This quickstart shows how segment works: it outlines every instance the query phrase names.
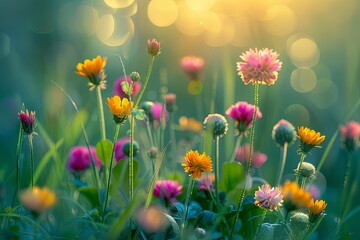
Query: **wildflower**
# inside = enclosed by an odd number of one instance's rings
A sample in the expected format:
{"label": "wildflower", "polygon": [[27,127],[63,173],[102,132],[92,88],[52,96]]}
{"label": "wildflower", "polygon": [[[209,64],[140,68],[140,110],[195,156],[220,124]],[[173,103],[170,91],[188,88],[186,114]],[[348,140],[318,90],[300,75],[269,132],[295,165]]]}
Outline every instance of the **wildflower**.
{"label": "wildflower", "polygon": [[136,82],[140,80],[141,78],[139,73],[137,72],[132,72],[130,75],[130,77],[131,81]]}
{"label": "wildflower", "polygon": [[[123,76],[119,78],[114,82],[114,89],[113,93],[114,95],[118,95],[121,98],[127,98],[129,97],[128,94],[123,91],[121,83],[124,81],[125,81],[125,78]],[[134,82],[132,91],[131,98],[135,98],[139,93],[141,89],[141,83],[139,82]],[[130,77],[128,75],[126,78],[126,82],[127,81],[130,85],[132,81]]]}
{"label": "wildflower", "polygon": [[[301,167],[299,171],[301,176],[307,178],[315,178],[315,168],[313,164],[307,162],[303,162],[301,165]],[[296,169],[295,171],[297,171]]]}
{"label": "wildflower", "polygon": [[170,201],[172,203],[178,202],[177,201],[176,197],[182,193],[182,187],[183,186],[179,185],[178,181],[172,180],[158,180],[155,184],[154,191],[153,189],[153,194],[157,197],[162,199],[166,201]]}
{"label": "wildflower", "polygon": [[193,231],[195,231],[195,235],[197,240],[206,239],[206,236],[207,234],[205,229],[198,227]]}
{"label": "wildflower", "polygon": [[[240,134],[245,134],[252,124],[252,118],[255,110],[255,106],[251,104],[249,104],[246,102],[240,101],[235,104],[229,107],[226,111],[226,115],[227,115],[234,120],[235,120],[235,126],[237,130]],[[259,108],[257,108],[256,119],[260,119],[262,117],[262,113],[260,112]]]}
{"label": "wildflower", "polygon": [[181,166],[184,166],[184,171],[189,173],[189,174],[193,179],[201,177],[203,172],[212,172],[212,163],[211,158],[204,153],[201,154],[201,155],[197,152],[199,151],[194,151],[190,150],[186,155],[184,159],[185,159],[186,162]]}
{"label": "wildflower", "polygon": [[[126,142],[122,145],[122,151],[125,155],[129,157],[130,155],[130,140]],[[134,140],[133,141],[133,156],[136,156],[138,153],[139,152],[139,148],[140,148],[138,143]]]}
{"label": "wildflower", "polygon": [[188,118],[184,116],[183,116],[179,118],[179,126],[180,130],[185,131],[196,133],[200,133],[202,130],[202,123],[193,118]]}
{"label": "wildflower", "polygon": [[33,189],[29,190],[27,190],[21,193],[20,198],[21,201],[24,206],[25,207],[35,214],[39,214],[49,209],[54,206],[57,200],[54,192],[44,187],[45,188],[40,188],[36,186]]}
{"label": "wildflower", "polygon": [[275,210],[280,206],[281,206],[283,201],[283,197],[279,188],[272,188],[267,184],[263,184],[259,190],[255,192],[255,198],[254,196],[255,202],[253,203],[257,206],[271,210]]}
{"label": "wildflower", "polygon": [[281,119],[273,128],[272,133],[272,137],[279,146],[283,147],[286,142],[289,145],[293,144],[296,140],[296,134],[295,127],[289,122],[283,119]]}
{"label": "wildflower", "polygon": [[306,207],[311,198],[312,197],[310,193],[305,191],[299,187],[299,185],[295,182],[286,181],[282,188],[282,192],[284,201],[284,205],[288,210],[292,210],[301,208]]}
{"label": "wildflower", "polygon": [[166,210],[162,209],[158,206],[150,206],[147,208],[142,208],[138,210],[135,216],[136,220],[138,224],[145,233],[149,234],[154,233],[158,233],[163,231],[168,227],[169,223],[169,222],[166,217],[165,218],[164,211],[166,214]]}
{"label": "wildflower", "polygon": [[27,110],[24,112],[21,110],[19,114],[18,114],[22,127],[23,132],[28,135],[29,135],[33,134],[36,126],[35,123],[35,113],[34,111],[30,111],[30,114],[28,110]]}
{"label": "wildflower", "polygon": [[184,56],[180,61],[180,65],[183,71],[189,76],[190,80],[198,79],[199,78],[198,76],[201,70],[203,69],[204,65],[204,59],[199,57],[193,56]]}
{"label": "wildflower", "polygon": [[176,110],[176,94],[172,93],[169,93],[164,96],[164,97],[166,105],[166,109],[168,112],[172,112]]}
{"label": "wildflower", "polygon": [[134,103],[131,100],[131,102],[126,98],[121,99],[118,95],[115,95],[115,96],[111,98],[107,98],[107,102],[110,110],[113,115],[114,119],[114,121],[118,124],[122,124],[127,117],[127,116],[131,114],[131,109]]}
{"label": "wildflower", "polygon": [[149,114],[149,118],[150,122],[152,122],[156,125],[157,125],[161,122],[162,116],[164,116],[166,120],[168,117],[168,113],[166,109],[163,109],[163,104],[159,102],[156,102],[151,106]]}
{"label": "wildflower", "polygon": [[226,134],[228,129],[228,125],[227,121],[224,116],[223,116],[219,114],[209,114],[205,119],[203,123],[204,126],[204,130],[212,132],[213,138],[220,137],[221,137]]}
{"label": "wildflower", "polygon": [[149,158],[154,159],[158,156],[159,152],[158,148],[154,147],[156,146],[151,146],[149,152],[148,150],[148,154]]}
{"label": "wildflower", "polygon": [[127,155],[124,153],[123,149],[123,145],[127,143],[128,142],[130,142],[130,138],[128,137],[124,137],[120,139],[115,143],[114,154],[114,158],[116,162],[117,162],[123,159],[126,159]]}
{"label": "wildflower", "polygon": [[301,239],[301,236],[307,231],[305,231],[307,228],[309,224],[309,217],[307,214],[300,212],[296,212],[295,214],[290,217],[290,227],[292,231],[292,234],[295,235],[296,239]]}
{"label": "wildflower", "polygon": [[281,68],[282,63],[277,59],[279,55],[271,49],[266,48],[261,50],[255,49],[256,50],[250,49],[241,55],[240,58],[245,62],[237,62],[238,75],[241,75],[243,81],[246,85],[250,83],[255,84],[259,83],[261,84],[270,85],[274,84],[278,77],[278,72]]}
{"label": "wildflower", "polygon": [[213,185],[213,183],[215,179],[215,175],[213,174],[208,174],[210,175],[205,175],[200,178],[198,183],[199,191],[215,191]]}
{"label": "wildflower", "polygon": [[308,128],[301,126],[298,130],[298,135],[300,139],[300,143],[299,148],[300,151],[305,154],[309,152],[312,148],[319,145],[324,141],[325,137],[324,134],[322,137],[320,133],[321,132],[317,132]]}
{"label": "wildflower", "polygon": [[[85,146],[78,146],[74,147],[70,150],[68,158],[67,165],[68,170],[72,173],[78,173],[85,170],[89,167],[91,166],[92,162],[88,148]],[[93,157],[95,163],[98,168],[101,168],[101,162],[97,156],[95,147],[91,146],[90,148],[91,154]]]}
{"label": "wildflower", "polygon": [[151,56],[155,56],[154,57],[159,55],[160,53],[160,42],[159,42],[155,39],[150,40],[152,41],[148,40],[147,44],[147,48],[148,52]]}
{"label": "wildflower", "polygon": [[342,142],[344,148],[349,151],[352,151],[356,149],[360,146],[359,140],[360,132],[360,125],[358,122],[354,121],[350,121],[344,126],[340,126],[340,130]]}
{"label": "wildflower", "polygon": [[[249,144],[245,144],[245,145],[238,148],[236,152],[235,159],[244,165],[246,165],[246,164],[250,157],[250,146]],[[252,165],[256,168],[258,168],[262,166],[266,161],[267,159],[267,155],[260,152],[254,152],[253,155]]]}
{"label": "wildflower", "polygon": [[101,89],[105,89],[106,87],[106,79],[105,81],[106,76],[104,68],[106,65],[107,58],[106,57],[102,57],[98,55],[97,57],[92,59],[92,60],[87,59],[82,63],[78,63],[76,67],[77,71],[76,74],[80,75],[81,76],[86,77],[90,80],[89,81],[88,85],[90,86],[90,90],[92,90],[97,86],[101,87],[99,88]]}
{"label": "wildflower", "polygon": [[314,215],[318,215],[324,211],[327,205],[327,203],[326,202],[322,200],[318,200],[314,201],[313,197],[309,202],[307,206],[310,213]]}

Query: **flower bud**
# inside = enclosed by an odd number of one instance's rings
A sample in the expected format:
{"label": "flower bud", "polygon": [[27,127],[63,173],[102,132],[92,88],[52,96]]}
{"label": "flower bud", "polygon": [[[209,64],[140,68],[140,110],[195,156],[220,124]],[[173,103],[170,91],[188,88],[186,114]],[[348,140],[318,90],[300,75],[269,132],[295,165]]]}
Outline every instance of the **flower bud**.
{"label": "flower bud", "polygon": [[168,112],[172,112],[176,110],[176,94],[172,93],[169,93],[164,96],[166,105],[166,108]]}
{"label": "flower bud", "polygon": [[195,230],[195,235],[198,240],[206,238],[206,231],[202,228],[197,227]]}
{"label": "flower bud", "polygon": [[154,146],[152,146],[148,152],[148,156],[152,159],[154,159],[158,156],[159,150]]}
{"label": "flower bud", "polygon": [[308,215],[301,212],[298,212],[296,213],[290,217],[290,225],[292,232],[296,238],[296,239],[300,239],[303,234],[308,226],[309,222],[309,217]]}
{"label": "flower bud", "polygon": [[148,45],[147,48],[148,52],[150,55],[155,57],[156,56],[160,54],[160,42],[159,42],[155,39],[150,40],[152,41],[148,40],[147,45]]}
{"label": "flower bud", "polygon": [[137,72],[132,72],[130,75],[130,79],[134,82],[139,81],[141,78],[139,73]]}
{"label": "flower bud", "polygon": [[226,119],[222,115],[218,114],[209,114],[205,119],[203,123],[204,129],[205,130],[208,132],[209,131],[213,134],[213,138],[217,137],[221,137],[227,133],[228,128],[228,124]]}
{"label": "flower bud", "polygon": [[[125,142],[122,147],[122,150],[125,155],[129,157],[130,155],[130,141],[126,142]],[[136,156],[139,151],[139,144],[135,141],[133,141],[133,156]]]}
{"label": "flower bud", "polygon": [[307,162],[303,162],[301,166],[300,171],[301,176],[307,178],[311,177],[315,175],[315,169],[314,165],[311,165],[313,164]]}
{"label": "flower bud", "polygon": [[22,125],[22,129],[25,134],[30,135],[34,133],[35,125],[35,112],[33,111],[29,112],[27,109],[26,112],[20,111],[20,113],[18,114],[20,121]]}
{"label": "flower bud", "polygon": [[281,119],[273,128],[272,133],[272,137],[279,146],[283,147],[286,142],[289,145],[293,144],[295,142],[296,138],[296,131],[294,126],[289,122],[283,119]]}

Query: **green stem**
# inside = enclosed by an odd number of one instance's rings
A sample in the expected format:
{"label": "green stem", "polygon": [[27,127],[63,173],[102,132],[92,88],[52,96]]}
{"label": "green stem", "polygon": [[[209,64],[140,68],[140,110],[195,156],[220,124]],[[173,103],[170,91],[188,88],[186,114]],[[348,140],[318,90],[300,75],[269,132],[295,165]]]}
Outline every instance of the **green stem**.
{"label": "green stem", "polygon": [[105,197],[104,204],[102,219],[102,223],[104,223],[105,219],[106,212],[108,201],[109,194],[110,188],[111,178],[113,165],[114,153],[115,147],[119,132],[120,126],[120,124],[116,124],[115,133],[113,141],[113,145],[112,150],[110,161],[109,170],[109,175],[107,181],[107,185]]}
{"label": "green stem", "polygon": [[245,197],[246,189],[247,184],[248,186],[248,180],[250,180],[251,179],[247,176],[251,173],[250,172],[252,161],[254,146],[255,129],[256,123],[256,119],[258,107],[259,91],[259,84],[255,84],[254,95],[254,105],[255,107],[254,112],[252,118],[252,124],[250,136],[250,154],[249,159],[247,162],[246,168],[245,181],[238,203],[236,216],[233,224],[229,238],[230,240],[233,238],[234,232],[235,227],[239,218],[241,206]]}
{"label": "green stem", "polygon": [[30,165],[31,163],[30,172],[30,185],[32,189],[34,186],[34,163],[33,150],[33,146],[32,135],[30,134],[29,133],[28,138],[30,150]]}
{"label": "green stem", "polygon": [[19,130],[17,146],[16,153],[16,190],[15,190],[12,202],[12,207],[14,206],[15,200],[19,195],[20,187],[20,162],[19,158],[22,147],[23,136],[22,125],[20,122],[20,126]]}
{"label": "green stem", "polygon": [[152,70],[155,57],[153,56],[151,56],[149,65],[147,74],[145,80],[143,87],[142,87],[138,97],[136,101],[136,103],[134,107],[135,108],[137,107],[140,102],[141,99],[144,93],[148,83]]}
{"label": "green stem", "polygon": [[150,123],[148,122],[146,122],[146,127],[150,143],[151,146],[155,146],[154,143],[152,132],[150,127]]}
{"label": "green stem", "polygon": [[281,149],[281,163],[277,176],[277,180],[275,182],[275,186],[281,185],[280,184],[282,178],[285,165],[287,153],[288,144],[289,143],[285,142],[283,147]]}
{"label": "green stem", "polygon": [[258,239],[258,236],[261,229],[261,227],[264,221],[268,210],[267,209],[263,209],[263,213],[261,217],[261,220],[258,227],[257,232],[254,239]]}
{"label": "green stem", "polygon": [[298,179],[299,181],[300,170],[302,166],[302,164],[306,156],[306,154],[302,153],[301,152],[300,164],[299,162],[298,167],[296,171],[296,177],[295,182],[299,184]]}
{"label": "green stem", "polygon": [[133,167],[134,163],[134,154],[133,150],[134,134],[134,118],[135,117],[131,116],[130,121],[130,156],[128,164],[129,178],[129,202],[131,201],[133,197],[134,185],[133,179],[134,171]]}
{"label": "green stem", "polygon": [[97,97],[98,104],[99,116],[100,126],[101,138],[102,140],[106,139],[106,134],[105,123],[103,107],[101,91],[100,85],[96,87]]}
{"label": "green stem", "polygon": [[214,163],[215,170],[214,168],[215,176],[215,191],[216,201],[219,202],[219,136],[216,136],[215,143],[215,165]]}
{"label": "green stem", "polygon": [[244,135],[240,134],[238,136],[234,147],[233,152],[229,161],[229,162],[233,162],[235,160],[236,154],[237,151],[240,146],[242,140],[242,136]]}
{"label": "green stem", "polygon": [[190,202],[193,189],[195,181],[194,181],[191,177],[189,181],[188,188],[186,197],[185,206],[185,211],[183,216],[183,220],[181,226],[181,231],[180,235],[181,239],[185,239],[184,232],[186,228],[187,219],[189,207]]}
{"label": "green stem", "polygon": [[170,113],[170,137],[172,148],[171,146],[172,153],[174,160],[173,162],[176,163],[177,161],[177,155],[178,157],[177,151],[175,130],[174,117],[174,112]]}
{"label": "green stem", "polygon": [[302,177],[301,183],[301,187],[300,188],[305,190],[304,187],[305,189],[306,177]]}

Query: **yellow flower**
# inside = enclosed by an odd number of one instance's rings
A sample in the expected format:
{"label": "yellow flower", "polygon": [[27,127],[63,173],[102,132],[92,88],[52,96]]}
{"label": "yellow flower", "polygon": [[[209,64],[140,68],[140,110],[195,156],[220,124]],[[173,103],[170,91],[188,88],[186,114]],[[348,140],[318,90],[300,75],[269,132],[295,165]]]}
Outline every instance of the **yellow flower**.
{"label": "yellow flower", "polygon": [[111,98],[107,98],[107,102],[111,112],[114,116],[114,120],[115,122],[120,124],[124,121],[127,116],[131,114],[131,110],[133,106],[134,103],[131,101],[131,102],[126,98],[121,99],[118,95],[116,95]]}
{"label": "yellow flower", "polygon": [[311,199],[308,204],[308,208],[311,214],[315,215],[319,215],[320,213],[324,211],[327,205],[328,204],[324,201],[322,200],[316,200],[314,203],[314,199]]}
{"label": "yellow flower", "polygon": [[106,89],[106,79],[105,81],[106,76],[105,73],[104,68],[106,65],[107,58],[106,57],[102,57],[98,55],[97,57],[92,59],[92,60],[87,59],[82,63],[78,63],[76,67],[77,71],[76,74],[80,75],[81,76],[86,77],[90,80],[89,81],[88,85],[92,88],[89,89],[92,90],[97,86],[98,86],[102,89]]}
{"label": "yellow flower", "polygon": [[302,126],[298,129],[298,135],[300,139],[300,145],[299,147],[301,152],[305,153],[309,152],[312,148],[319,145],[325,140],[325,135],[321,136],[321,133]]}
{"label": "yellow flower", "polygon": [[196,133],[200,133],[202,130],[203,126],[201,122],[197,121],[197,120],[192,118],[188,118],[184,116],[183,116],[179,118],[179,124],[180,130],[185,131],[193,132]]}
{"label": "yellow flower", "polygon": [[199,151],[194,151],[190,150],[186,155],[184,159],[187,161],[183,164],[185,172],[188,172],[189,174],[193,179],[201,177],[203,172],[212,172],[212,163],[211,158],[204,153],[201,154],[201,155],[197,152]]}
{"label": "yellow flower", "polygon": [[36,186],[33,189],[22,192],[20,196],[20,199],[22,203],[26,208],[35,213],[38,214],[54,206],[57,200],[54,192],[46,188],[42,188],[42,189]]}
{"label": "yellow flower", "polygon": [[300,208],[305,207],[307,206],[311,198],[312,197],[310,193],[305,191],[299,187],[299,185],[295,182],[286,181],[283,187],[282,186],[282,191],[284,202],[284,204],[288,210],[292,210]]}

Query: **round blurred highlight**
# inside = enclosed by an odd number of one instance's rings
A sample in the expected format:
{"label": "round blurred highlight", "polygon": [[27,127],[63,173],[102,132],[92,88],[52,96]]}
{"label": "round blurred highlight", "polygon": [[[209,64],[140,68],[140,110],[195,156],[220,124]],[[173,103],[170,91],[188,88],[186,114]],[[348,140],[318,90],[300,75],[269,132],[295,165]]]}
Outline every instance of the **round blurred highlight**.
{"label": "round blurred highlight", "polygon": [[204,31],[205,30],[204,26],[207,19],[207,12],[203,12],[195,11],[189,8],[183,3],[179,5],[179,14],[176,23],[177,28],[184,34],[190,36],[196,36],[201,35]]}
{"label": "round blurred highlight", "polygon": [[302,35],[296,35],[289,38],[287,42],[287,52],[290,57],[291,58],[294,65],[299,67],[304,66],[311,67],[316,65],[319,61],[320,57],[320,53],[317,45],[316,42],[309,37],[301,34]]}
{"label": "round blurred highlight", "polygon": [[159,27],[164,27],[169,26],[175,22],[177,20],[178,16],[178,7],[176,3],[174,1],[170,0],[151,0],[148,6],[148,16],[151,22],[155,25]]}
{"label": "round blurred highlight", "polygon": [[207,31],[205,35],[205,41],[209,46],[216,47],[223,46],[231,42],[235,34],[235,27],[233,21],[227,16],[223,14],[221,14],[209,13],[205,27]]}
{"label": "round blurred highlight", "polygon": [[135,0],[104,0],[104,4],[105,2],[109,7],[117,9],[115,8],[125,8],[131,5],[134,1]]}
{"label": "round blurred highlight", "polygon": [[305,126],[309,125],[310,121],[310,114],[308,110],[302,105],[298,104],[292,104],[285,109],[285,118],[291,122],[294,126]]}
{"label": "round blurred highlight", "polygon": [[210,9],[215,3],[215,0],[186,0],[186,3],[189,8],[195,11],[206,11]]}
{"label": "round blurred highlight", "polygon": [[265,19],[266,17],[265,23],[265,27],[268,32],[274,35],[281,36],[283,36],[289,34],[295,30],[296,26],[296,17],[293,10],[288,7],[284,5],[276,5],[267,9]]}
{"label": "round blurred highlight", "polygon": [[316,86],[317,81],[316,76],[316,75],[310,68],[306,67],[301,67],[297,68],[292,72],[291,77],[290,83],[293,89],[298,92],[303,93],[309,92],[313,90]]}
{"label": "round blurred highlight", "polygon": [[331,107],[338,99],[339,94],[339,90],[335,83],[331,80],[327,78],[323,78],[318,80],[318,83],[316,88],[310,94],[310,98],[315,106],[322,109]]}

